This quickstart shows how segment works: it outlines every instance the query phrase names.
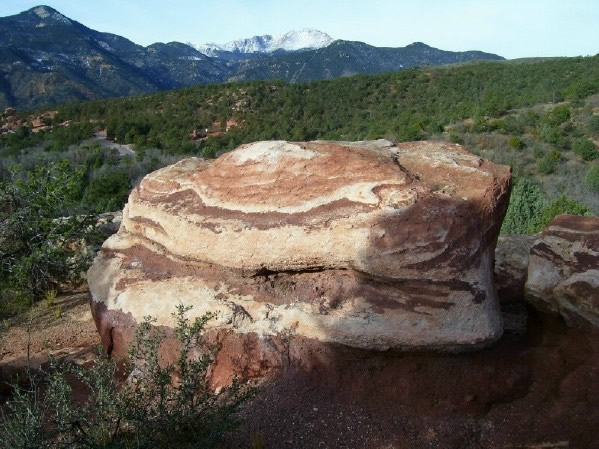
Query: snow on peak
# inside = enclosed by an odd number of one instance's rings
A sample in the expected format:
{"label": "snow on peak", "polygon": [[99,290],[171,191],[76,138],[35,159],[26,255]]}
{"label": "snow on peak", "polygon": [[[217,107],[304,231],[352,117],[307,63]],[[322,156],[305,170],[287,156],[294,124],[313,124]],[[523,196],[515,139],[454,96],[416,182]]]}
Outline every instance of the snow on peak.
{"label": "snow on peak", "polygon": [[293,51],[304,49],[316,49],[328,46],[333,40],[329,35],[320,31],[307,28],[290,31],[284,34],[274,36],[270,35],[265,35],[231,41],[221,45],[213,43],[203,44],[195,46],[197,50],[209,56],[217,56],[219,51],[227,51],[237,53],[271,53],[278,50]]}
{"label": "snow on peak", "polygon": [[57,21],[62,22],[66,24],[71,24],[71,21],[66,17],[55,10],[51,8],[44,6],[40,6],[33,9],[33,11],[40,19],[44,19],[51,18]]}
{"label": "snow on peak", "polygon": [[332,43],[333,39],[327,34],[313,29],[306,28],[296,31],[290,31],[276,38],[273,43],[273,51],[277,49],[281,49],[289,51],[294,51],[304,49],[314,49],[326,47]]}

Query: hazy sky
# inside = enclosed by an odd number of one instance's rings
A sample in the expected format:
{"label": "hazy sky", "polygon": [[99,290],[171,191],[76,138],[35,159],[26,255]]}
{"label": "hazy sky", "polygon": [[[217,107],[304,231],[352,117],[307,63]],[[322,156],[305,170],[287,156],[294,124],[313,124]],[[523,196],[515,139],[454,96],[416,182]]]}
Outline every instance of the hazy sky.
{"label": "hazy sky", "polygon": [[[599,53],[599,0],[312,0],[195,0],[45,0],[47,5],[93,29],[122,35],[139,44],[148,45],[157,41],[167,42],[174,41],[198,43],[213,42],[222,43],[233,39],[262,34],[275,34],[306,27],[315,28],[328,33],[334,38],[360,41],[379,46],[403,46],[415,41],[421,41],[438,48],[457,51],[475,49],[496,53],[506,57],[593,55]],[[44,0],[0,0],[0,16],[12,15],[44,2]]]}

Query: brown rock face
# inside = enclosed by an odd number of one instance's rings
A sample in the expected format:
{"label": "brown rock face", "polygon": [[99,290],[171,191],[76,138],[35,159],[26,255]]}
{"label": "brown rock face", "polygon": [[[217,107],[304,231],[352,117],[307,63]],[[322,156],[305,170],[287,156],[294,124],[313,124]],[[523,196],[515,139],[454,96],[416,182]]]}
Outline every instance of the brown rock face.
{"label": "brown rock face", "polygon": [[434,142],[395,144],[385,141],[369,142],[261,142],[245,145],[210,164],[191,158],[148,175],[131,194],[119,232],[107,240],[89,272],[88,277],[95,319],[106,344],[123,353],[134,324],[147,314],[156,317],[160,326],[172,327],[175,304],[192,305],[196,316],[210,311],[219,313],[212,326],[222,340],[255,346],[259,352],[245,367],[258,362],[257,373],[267,366],[278,366],[289,336],[367,349],[429,349],[454,351],[483,346],[501,336],[502,328],[493,278],[492,259],[501,222],[507,206],[511,179],[509,168],[483,161],[460,146]]}
{"label": "brown rock face", "polygon": [[554,219],[533,246],[531,250],[526,287],[526,295],[529,302],[542,311],[561,315],[570,326],[599,327],[599,217],[583,217],[568,215],[560,215]]}
{"label": "brown rock face", "polygon": [[503,303],[519,302],[524,300],[524,295],[525,285],[528,269],[528,265],[530,249],[539,235],[508,235],[499,237],[495,252],[495,265],[494,269],[496,285],[499,299]]}

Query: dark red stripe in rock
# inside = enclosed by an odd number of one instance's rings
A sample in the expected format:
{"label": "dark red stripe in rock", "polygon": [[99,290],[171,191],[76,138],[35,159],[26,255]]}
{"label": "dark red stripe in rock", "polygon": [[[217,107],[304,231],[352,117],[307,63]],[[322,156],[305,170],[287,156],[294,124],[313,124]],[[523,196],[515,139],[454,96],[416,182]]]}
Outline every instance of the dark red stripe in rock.
{"label": "dark red stripe in rock", "polygon": [[[153,206],[164,205],[163,209],[169,213],[182,216],[195,214],[201,216],[201,221],[191,222],[198,227],[209,229],[216,233],[220,233],[219,229],[222,225],[221,220],[238,220],[245,226],[261,230],[266,230],[283,226],[299,226],[308,228],[321,227],[325,223],[329,221],[375,210],[378,206],[351,201],[345,198],[316,207],[306,212],[293,213],[271,212],[246,212],[212,206],[206,206],[200,197],[192,190],[184,190],[156,199],[156,198],[149,199],[141,195],[140,199]],[[216,224],[209,220],[220,220]]]}
{"label": "dark red stripe in rock", "polygon": [[[289,273],[276,273],[265,276],[249,277],[240,270],[227,269],[216,265],[186,261],[178,261],[156,253],[142,246],[134,246],[126,250],[112,253],[109,257],[120,255],[125,276],[118,281],[115,287],[117,291],[124,291],[130,286],[147,281],[158,282],[162,280],[192,276],[198,279],[216,291],[223,282],[231,295],[252,296],[255,301],[277,305],[290,304],[298,301],[313,304],[320,304],[322,312],[338,308],[349,299],[356,297],[363,298],[372,305],[376,312],[383,313],[385,309],[401,309],[416,313],[429,314],[415,309],[421,307],[447,310],[455,304],[447,299],[452,291],[462,291],[470,294],[474,303],[479,303],[484,297],[484,293],[464,281],[404,280],[378,279],[350,270],[326,270],[319,272]],[[130,278],[126,275],[127,270],[136,270]]]}
{"label": "dark red stripe in rock", "polygon": [[136,216],[132,217],[130,216],[128,217],[131,222],[152,228],[161,233],[166,235],[167,234],[163,227],[158,223],[148,218],[139,216]]}

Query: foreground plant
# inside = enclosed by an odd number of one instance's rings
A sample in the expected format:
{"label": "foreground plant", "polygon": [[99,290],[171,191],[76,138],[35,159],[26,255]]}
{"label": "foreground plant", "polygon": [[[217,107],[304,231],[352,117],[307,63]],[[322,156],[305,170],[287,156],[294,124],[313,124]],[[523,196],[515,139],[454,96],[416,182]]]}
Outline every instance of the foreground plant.
{"label": "foreground plant", "polygon": [[[174,333],[180,347],[177,362],[160,366],[159,351],[166,334],[153,326],[154,320],[148,317],[139,326],[129,356],[131,370],[127,382],[118,382],[116,363],[99,351],[97,363],[91,368],[53,363],[43,379],[30,376],[28,388],[14,386],[14,395],[0,421],[0,447],[27,448],[213,448],[224,435],[239,424],[237,413],[240,407],[255,391],[251,388],[238,382],[216,394],[209,384],[209,371],[213,363],[214,352],[205,342],[203,336],[205,326],[212,316],[208,314],[191,321],[186,317],[190,308],[179,305],[175,314],[177,324]],[[85,393],[85,400],[74,398],[73,387],[79,383]]]}
{"label": "foreground plant", "polygon": [[81,214],[77,207],[83,173],[72,170],[68,163],[60,162],[37,166],[30,173],[19,167],[12,167],[6,179],[0,182],[0,280],[1,294],[14,300],[25,297],[27,300],[41,298],[47,291],[56,290],[60,284],[75,284],[81,280],[81,274],[87,266],[91,255],[82,249],[81,243],[91,235],[93,230],[93,216]]}

